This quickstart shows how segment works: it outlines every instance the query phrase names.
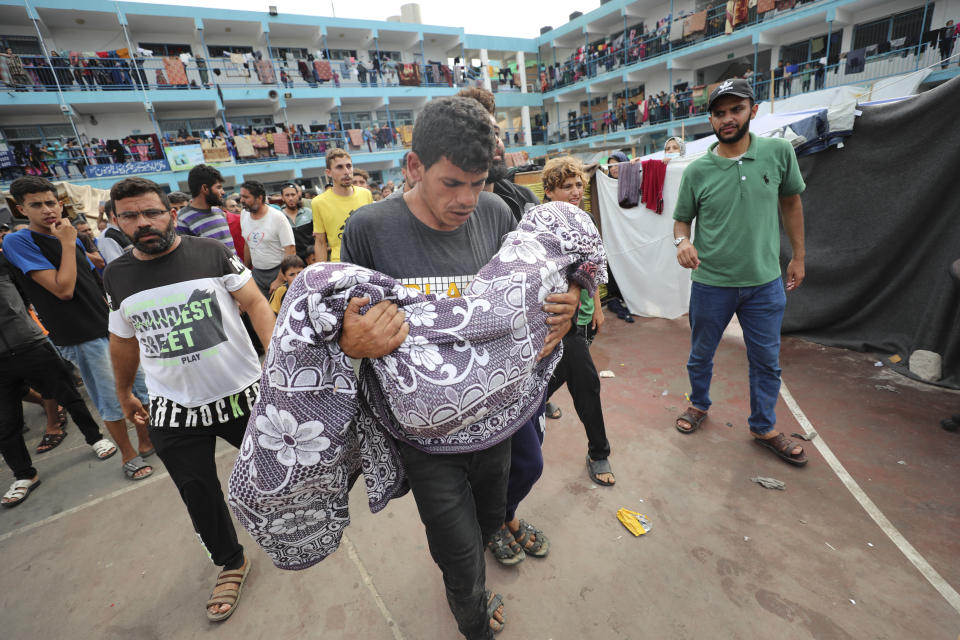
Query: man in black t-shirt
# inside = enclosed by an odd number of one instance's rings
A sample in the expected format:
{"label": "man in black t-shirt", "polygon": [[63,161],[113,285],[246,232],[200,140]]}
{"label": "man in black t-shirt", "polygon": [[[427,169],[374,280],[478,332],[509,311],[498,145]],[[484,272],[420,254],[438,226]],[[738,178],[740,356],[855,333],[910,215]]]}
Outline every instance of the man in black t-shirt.
{"label": "man in black t-shirt", "polygon": [[[400,197],[359,208],[346,223],[341,248],[341,260],[373,268],[427,292],[456,294],[498,250],[503,235],[516,225],[506,204],[483,189],[497,142],[488,114],[473,99],[445,98],[431,101],[417,119],[407,169],[416,186]],[[491,638],[503,625],[502,597],[485,592],[484,542],[502,526],[506,509],[511,443],[510,439],[473,453],[431,456],[401,441],[396,441],[427,537],[431,555],[442,571],[448,602],[462,634],[470,640]],[[401,346],[409,331],[401,311],[389,301],[382,301],[361,316],[359,312],[370,300],[366,298],[351,299],[343,321],[340,348],[351,358],[379,358]],[[576,287],[571,293],[549,296],[544,310],[556,314],[548,319],[551,329],[540,356],[549,355],[569,328],[580,290]]]}
{"label": "man in black t-shirt", "polygon": [[[153,442],[187,508],[196,531],[214,563],[224,568],[206,605],[208,620],[221,621],[233,614],[250,567],[239,541],[216,474],[215,447],[218,436],[238,448],[242,441],[252,405],[257,401],[261,366],[240,319],[238,305],[247,312],[263,343],[268,345],[274,324],[274,314],[254,283],[251,274],[235,254],[214,239],[179,236],[175,230],[176,216],[159,185],[142,178],[128,178],[112,186],[111,193],[120,227],[134,243],[133,250],[111,262],[103,277],[110,306],[110,350],[116,377],[117,394],[126,417],[139,426],[149,425]],[[142,362],[152,394],[147,408],[132,392],[134,373]]]}

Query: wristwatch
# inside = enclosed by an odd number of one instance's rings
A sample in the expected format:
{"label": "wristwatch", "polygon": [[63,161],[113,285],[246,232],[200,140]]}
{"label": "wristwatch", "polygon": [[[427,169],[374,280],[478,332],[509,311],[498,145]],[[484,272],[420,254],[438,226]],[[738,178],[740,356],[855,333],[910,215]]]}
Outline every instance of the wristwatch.
{"label": "wristwatch", "polygon": [[680,243],[684,240],[689,239],[685,236],[680,236],[676,238],[675,238],[673,242],[674,246],[678,247]]}

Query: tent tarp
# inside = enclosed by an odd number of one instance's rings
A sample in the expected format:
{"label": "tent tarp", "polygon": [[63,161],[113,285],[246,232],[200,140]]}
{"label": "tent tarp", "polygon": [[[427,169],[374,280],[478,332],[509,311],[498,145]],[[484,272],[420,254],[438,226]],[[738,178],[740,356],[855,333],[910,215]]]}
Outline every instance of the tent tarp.
{"label": "tent tarp", "polygon": [[[960,256],[960,191],[956,188],[960,169],[960,132],[956,107],[960,102],[960,77],[930,91],[896,103],[863,107],[854,133],[840,150],[835,148],[801,159],[800,165],[808,188],[803,195],[806,236],[806,280],[797,291],[789,294],[783,329],[819,343],[865,351],[898,353],[906,362],[913,351],[923,349],[939,353],[943,359],[942,384],[960,388],[960,297],[947,272],[949,265]],[[782,242],[784,266],[790,249],[785,236]]]}

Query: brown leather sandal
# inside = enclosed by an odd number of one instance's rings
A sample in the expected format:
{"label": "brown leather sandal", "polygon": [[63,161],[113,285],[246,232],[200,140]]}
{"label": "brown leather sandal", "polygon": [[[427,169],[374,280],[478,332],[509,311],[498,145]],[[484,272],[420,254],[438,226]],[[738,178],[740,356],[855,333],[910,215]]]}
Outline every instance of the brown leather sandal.
{"label": "brown leather sandal", "polygon": [[[215,622],[223,621],[231,616],[236,609],[241,594],[242,588],[252,566],[252,562],[249,558],[245,558],[244,565],[238,570],[223,570],[218,576],[215,588],[225,584],[230,584],[236,586],[212,594],[205,606],[208,620]],[[222,613],[211,613],[210,606],[229,604],[231,609]]]}
{"label": "brown leather sandal", "polygon": [[796,466],[802,466],[807,464],[807,458],[804,450],[798,455],[792,455],[790,451],[799,446],[781,433],[779,433],[771,438],[764,439],[754,435],[754,441],[758,444],[773,451],[779,457]]}
{"label": "brown leather sandal", "polygon": [[[681,415],[676,418],[675,425],[676,429],[682,433],[687,434],[692,433],[699,428],[707,416],[707,412],[698,409],[690,405]],[[685,422],[689,424],[689,428],[684,428],[680,426],[681,421]]]}

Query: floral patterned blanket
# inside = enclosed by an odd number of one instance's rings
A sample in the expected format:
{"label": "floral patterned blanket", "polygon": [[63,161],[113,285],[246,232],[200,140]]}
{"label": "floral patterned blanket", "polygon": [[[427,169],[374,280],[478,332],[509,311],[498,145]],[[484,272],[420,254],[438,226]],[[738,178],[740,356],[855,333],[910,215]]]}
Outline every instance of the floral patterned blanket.
{"label": "floral patterned blanket", "polygon": [[[428,453],[449,454],[483,450],[511,436],[538,408],[531,398],[541,398],[562,351],[559,347],[547,358],[536,360],[548,331],[542,306],[547,294],[566,291],[570,280],[593,293],[597,285],[606,281],[606,258],[600,237],[589,215],[567,203],[549,203],[530,209],[516,228],[504,238],[500,251],[482,268],[461,298],[422,294],[378,272],[345,263],[318,263],[305,269],[286,293],[267,355],[256,404],[229,481],[228,499],[238,520],[281,568],[303,570],[336,551],[344,528],[349,524],[348,491],[362,472],[373,513],[408,490],[401,461],[392,439],[400,439]],[[338,343],[344,313],[350,297],[370,297],[368,308],[386,298],[404,309],[411,329],[408,338],[394,353],[379,359],[362,361],[358,377]]]}

